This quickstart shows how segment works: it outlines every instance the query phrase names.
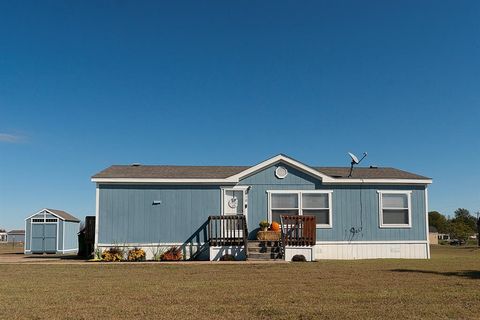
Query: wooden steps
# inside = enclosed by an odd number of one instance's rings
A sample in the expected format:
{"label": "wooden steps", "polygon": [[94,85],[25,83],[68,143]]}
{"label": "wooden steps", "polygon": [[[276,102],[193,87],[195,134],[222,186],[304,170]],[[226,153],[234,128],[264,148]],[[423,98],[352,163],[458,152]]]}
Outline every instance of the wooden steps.
{"label": "wooden steps", "polygon": [[255,240],[248,241],[247,251],[248,253],[248,260],[273,260],[282,259],[281,249],[281,245],[279,241]]}

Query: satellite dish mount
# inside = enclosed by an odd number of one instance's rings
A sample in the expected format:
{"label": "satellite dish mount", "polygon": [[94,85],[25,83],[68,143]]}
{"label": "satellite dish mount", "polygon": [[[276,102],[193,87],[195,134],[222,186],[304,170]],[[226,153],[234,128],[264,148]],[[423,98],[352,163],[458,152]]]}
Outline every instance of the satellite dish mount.
{"label": "satellite dish mount", "polygon": [[363,153],[363,157],[359,160],[353,153],[349,152],[348,153],[351,158],[351,164],[350,171],[348,177],[350,178],[352,176],[354,165],[358,165],[367,155],[367,152],[365,152]]}

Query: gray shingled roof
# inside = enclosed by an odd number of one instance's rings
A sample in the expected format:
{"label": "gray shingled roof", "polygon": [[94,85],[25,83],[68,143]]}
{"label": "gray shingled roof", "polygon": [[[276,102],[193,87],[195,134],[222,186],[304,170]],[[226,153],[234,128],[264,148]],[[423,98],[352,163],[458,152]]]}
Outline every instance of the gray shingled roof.
{"label": "gray shingled roof", "polygon": [[[251,167],[252,166],[182,166],[160,165],[141,165],[137,166],[129,165],[114,165],[94,175],[92,178],[148,178],[171,179],[223,179],[239,173]],[[431,179],[426,177],[394,168],[380,167],[376,168],[364,167],[356,167],[353,172],[352,178],[361,179]],[[311,167],[327,175],[336,178],[347,178],[350,170],[350,167]]]}
{"label": "gray shingled roof", "polygon": [[47,210],[51,211],[51,212],[65,220],[65,221],[80,222],[80,220],[68,213],[64,211],[60,210],[47,208]]}
{"label": "gray shingled roof", "polygon": [[23,235],[25,234],[25,230],[12,230],[6,233],[9,235],[15,234],[18,235],[18,234]]}

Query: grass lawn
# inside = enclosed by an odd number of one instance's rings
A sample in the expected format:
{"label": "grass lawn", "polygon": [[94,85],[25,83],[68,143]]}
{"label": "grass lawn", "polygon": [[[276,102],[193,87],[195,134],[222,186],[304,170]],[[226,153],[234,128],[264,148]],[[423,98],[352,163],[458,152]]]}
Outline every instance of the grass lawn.
{"label": "grass lawn", "polygon": [[432,260],[371,260],[349,261],[321,261],[314,263],[265,264],[233,264],[229,265],[211,264],[167,265],[160,263],[132,264],[108,264],[74,265],[60,264],[54,265],[0,264],[0,319],[53,319],[58,318],[81,319],[127,319],[135,318],[158,319],[270,319],[310,319],[321,318],[358,319],[369,318],[386,319],[408,318],[425,319],[478,319],[480,315],[480,249],[436,246],[432,248]]}

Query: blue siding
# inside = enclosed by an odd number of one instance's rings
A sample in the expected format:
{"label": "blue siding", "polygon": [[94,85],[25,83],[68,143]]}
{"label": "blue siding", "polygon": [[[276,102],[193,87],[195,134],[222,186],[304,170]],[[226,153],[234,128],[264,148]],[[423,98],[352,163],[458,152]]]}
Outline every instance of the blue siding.
{"label": "blue siding", "polygon": [[30,250],[30,238],[31,224],[31,220],[29,219],[27,220],[26,221],[25,238],[25,250]]}
{"label": "blue siding", "polygon": [[65,222],[64,221],[59,219],[58,227],[58,231],[57,246],[58,250],[63,250],[63,230]]}
{"label": "blue siding", "polygon": [[[317,229],[317,241],[377,241],[426,240],[425,209],[425,188],[421,186],[339,185],[323,185],[321,181],[282,163],[290,171],[285,179],[277,179],[274,172],[278,165],[273,165],[242,180],[238,185],[246,185],[251,187],[248,193],[248,222],[250,231],[257,230],[259,222],[268,216],[267,190],[306,190],[325,189],[332,190],[333,225],[332,229]],[[99,244],[113,244],[136,243],[140,244],[155,243],[187,243],[198,244],[206,241],[206,231],[205,224],[209,215],[218,215],[221,211],[221,195],[220,186],[171,186],[149,185],[100,185],[99,211]],[[378,195],[377,190],[412,190],[412,228],[379,228]],[[161,205],[152,205],[153,201],[161,201]],[[352,228],[361,232],[351,233]],[[256,236],[253,231],[250,236]]]}
{"label": "blue siding", "polygon": [[[401,240],[423,240],[427,238],[425,222],[425,188],[421,186],[390,186],[372,185],[368,186],[350,185],[322,185],[321,181],[284,164],[280,164],[287,168],[289,173],[285,179],[277,179],[274,171],[279,164],[270,167],[242,180],[239,184],[251,186],[248,201],[249,230],[258,229],[258,223],[268,217],[268,205],[267,190],[305,190],[324,189],[333,190],[332,199],[333,204],[332,222],[332,229],[317,229],[317,241],[368,241]],[[378,194],[376,190],[412,190],[412,228],[379,228]],[[352,228],[362,231],[356,233],[350,232]]]}
{"label": "blue siding", "polygon": [[[144,243],[201,243],[206,241],[206,222],[209,215],[220,215],[220,186],[159,186],[151,185],[147,186],[137,185],[120,186],[116,185],[100,185],[99,211],[99,236],[98,243],[103,244]],[[155,201],[161,201],[161,205],[151,205]]]}
{"label": "blue siding", "polygon": [[[284,164],[277,164],[256,173],[255,174],[240,181],[239,185],[247,185],[251,187],[248,194],[248,228],[251,233],[250,238],[255,238],[255,230],[258,230],[259,226],[258,227],[259,222],[268,218],[268,199],[266,191],[269,190],[312,190],[316,188],[316,185],[319,185],[319,181],[311,176]],[[284,179],[278,179],[275,175],[275,169],[280,165],[286,167],[289,173]]]}
{"label": "blue siding", "polygon": [[66,221],[62,223],[65,230],[64,235],[64,249],[62,250],[78,249],[78,241],[79,223],[75,222]]}

